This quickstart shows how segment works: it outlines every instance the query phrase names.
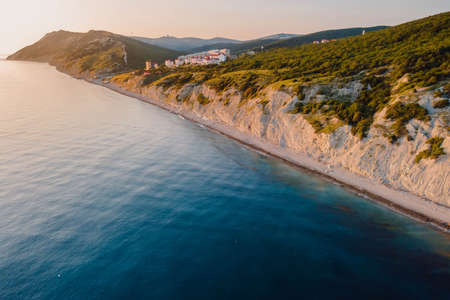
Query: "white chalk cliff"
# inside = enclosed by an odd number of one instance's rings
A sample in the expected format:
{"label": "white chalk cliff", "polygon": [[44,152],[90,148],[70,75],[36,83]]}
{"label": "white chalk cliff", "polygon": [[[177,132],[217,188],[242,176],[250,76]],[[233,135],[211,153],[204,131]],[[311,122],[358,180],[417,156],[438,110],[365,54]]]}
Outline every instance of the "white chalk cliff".
{"label": "white chalk cliff", "polygon": [[[378,113],[367,137],[362,140],[350,133],[350,126],[344,125],[329,133],[316,133],[314,129],[302,114],[289,114],[298,99],[282,91],[277,91],[270,88],[266,89],[263,97],[242,101],[238,91],[229,90],[220,95],[205,85],[187,85],[180,89],[172,88],[166,90],[152,85],[141,87],[138,78],[124,83],[115,83],[121,88],[136,93],[172,109],[182,114],[210,122],[219,126],[227,126],[233,128],[246,137],[255,138],[262,142],[317,161],[328,168],[320,171],[332,175],[342,170],[350,172],[368,179],[375,184],[381,184],[394,190],[407,192],[445,207],[450,207],[450,163],[446,154],[436,159],[424,159],[418,163],[414,161],[417,154],[428,147],[426,141],[431,137],[444,137],[442,146],[446,153],[450,153],[450,140],[448,136],[450,115],[450,108],[434,109],[432,103],[435,97],[431,91],[417,92],[413,95],[393,97],[391,101],[416,102],[428,110],[432,120],[426,122],[412,120],[406,125],[411,139],[404,137],[392,145],[383,135],[381,127],[374,124],[389,125],[389,121],[384,118],[384,110]],[[333,86],[334,92],[342,94],[355,99],[362,87],[358,82],[351,82],[342,87]],[[306,92],[306,102],[316,91],[318,86],[311,86]],[[200,104],[196,99],[201,93],[210,101],[206,104]]]}

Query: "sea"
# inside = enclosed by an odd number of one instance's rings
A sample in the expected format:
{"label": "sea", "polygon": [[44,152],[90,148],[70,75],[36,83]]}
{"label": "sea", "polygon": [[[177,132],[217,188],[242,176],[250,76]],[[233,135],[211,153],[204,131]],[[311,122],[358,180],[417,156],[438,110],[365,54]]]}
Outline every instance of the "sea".
{"label": "sea", "polygon": [[354,299],[450,299],[450,238],[448,234],[393,211],[309,172],[247,148],[235,141],[154,106],[58,72],[48,64],[0,60],[0,299]]}

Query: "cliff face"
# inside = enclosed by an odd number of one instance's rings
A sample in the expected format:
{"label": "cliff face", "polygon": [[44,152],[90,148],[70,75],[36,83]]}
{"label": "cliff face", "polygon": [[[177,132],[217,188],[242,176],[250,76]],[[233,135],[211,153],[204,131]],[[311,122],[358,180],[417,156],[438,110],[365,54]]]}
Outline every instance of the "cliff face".
{"label": "cliff face", "polygon": [[[427,140],[431,137],[444,137],[442,145],[446,153],[450,153],[450,141],[448,134],[450,115],[449,107],[438,109],[431,107],[435,97],[432,92],[417,92],[413,95],[395,97],[392,102],[413,102],[427,108],[431,119],[426,121],[411,120],[406,126],[410,138],[403,137],[391,144],[384,135],[385,127],[393,123],[385,119],[386,109],[376,114],[375,121],[366,138],[361,139],[350,132],[350,126],[340,124],[336,120],[336,126],[318,133],[307,119],[307,115],[290,113],[298,100],[285,92],[266,89],[264,98],[257,98],[243,101],[235,90],[228,90],[221,95],[204,85],[187,85],[180,89],[173,88],[166,90],[160,87],[151,86],[141,87],[139,79],[114,84],[122,88],[139,94],[174,108],[182,114],[193,114],[205,120],[235,128],[240,132],[256,138],[266,143],[281,147],[298,154],[304,155],[327,166],[329,173],[340,170],[346,170],[397,190],[406,191],[446,206],[450,206],[450,163],[447,155],[442,155],[435,159],[423,159],[418,163],[414,162],[418,152],[428,148]],[[353,82],[343,87],[331,87],[335,92],[354,99],[362,88],[358,82]],[[312,86],[306,94],[313,94],[317,86]]]}

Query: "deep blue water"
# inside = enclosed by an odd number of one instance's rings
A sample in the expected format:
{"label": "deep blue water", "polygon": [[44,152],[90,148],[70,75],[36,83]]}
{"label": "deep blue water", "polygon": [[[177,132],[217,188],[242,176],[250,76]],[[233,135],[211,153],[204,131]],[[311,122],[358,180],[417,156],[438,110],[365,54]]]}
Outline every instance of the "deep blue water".
{"label": "deep blue water", "polygon": [[450,299],[450,240],[448,236],[351,193],[338,186],[274,159],[245,148],[236,142],[155,107],[64,75],[44,64],[0,61],[0,299],[343,299],[353,298],[376,299]]}

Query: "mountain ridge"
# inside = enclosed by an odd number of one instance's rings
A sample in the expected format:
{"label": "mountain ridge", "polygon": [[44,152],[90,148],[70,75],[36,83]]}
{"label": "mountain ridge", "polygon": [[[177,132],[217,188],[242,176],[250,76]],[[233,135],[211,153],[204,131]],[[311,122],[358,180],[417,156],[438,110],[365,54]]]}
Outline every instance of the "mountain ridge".
{"label": "mountain ridge", "polygon": [[321,31],[307,34],[278,41],[271,44],[266,47],[268,49],[288,47],[297,47],[304,44],[322,40],[323,39],[329,40],[333,39],[337,39],[360,35],[364,31],[367,33],[388,28],[389,26],[382,26],[364,27],[357,27],[338,29],[334,29]]}
{"label": "mountain ridge", "polygon": [[175,58],[181,54],[180,52],[152,45],[123,36],[105,31],[91,30],[85,33],[60,30],[48,33],[37,42],[22,49],[7,57],[8,60],[25,60],[41,62],[47,62],[66,72],[74,75],[85,74],[97,75],[114,73],[139,68],[143,66],[146,60],[150,59],[156,62],[162,63],[165,59],[171,59]]}
{"label": "mountain ridge", "polygon": [[251,50],[260,51],[262,46],[265,50],[286,47],[297,47],[307,43],[311,43],[316,40],[327,39],[336,39],[349,37],[361,34],[363,30],[369,32],[387,28],[390,26],[375,26],[373,27],[361,27],[337,29],[328,30],[288,37],[291,34],[287,34],[286,38],[278,38],[280,34],[276,35],[272,35],[252,40],[244,41],[240,43],[233,44],[225,43],[213,44],[201,47],[190,49],[190,52],[195,52],[206,51],[217,48],[228,48],[235,54],[246,52]]}
{"label": "mountain ridge", "polygon": [[[139,36],[132,36],[130,37],[139,40],[146,43],[170,49],[180,51],[191,52],[203,47],[207,47],[211,45],[215,45],[215,47],[222,45],[235,45],[245,43],[252,41],[252,40],[239,40],[228,38],[221,37],[217,37],[206,39],[195,37],[177,37],[168,35],[157,38],[150,38]],[[277,33],[279,34],[274,34],[255,39],[254,40],[270,40],[274,42],[278,40],[281,40],[299,36],[301,35],[299,34]]]}
{"label": "mountain ridge", "polygon": [[137,36],[133,36],[130,38],[136,39],[149,44],[166,48],[179,51],[187,51],[193,48],[205,46],[213,44],[224,43],[234,44],[235,43],[241,43],[242,41],[231,39],[230,38],[216,37],[209,39],[205,39],[194,37],[184,37],[180,38],[171,36],[165,36],[157,38],[150,38]]}

